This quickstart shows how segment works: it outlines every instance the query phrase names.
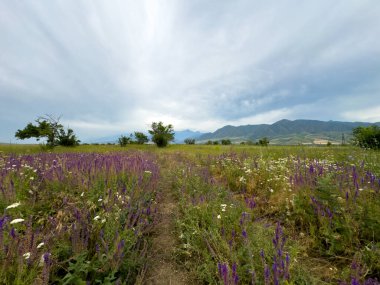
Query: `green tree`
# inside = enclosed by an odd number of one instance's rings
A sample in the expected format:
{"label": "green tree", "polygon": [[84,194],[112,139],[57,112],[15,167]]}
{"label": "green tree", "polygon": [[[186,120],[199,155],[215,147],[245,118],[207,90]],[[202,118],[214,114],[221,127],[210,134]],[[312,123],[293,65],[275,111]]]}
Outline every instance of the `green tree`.
{"label": "green tree", "polygon": [[169,142],[174,140],[174,130],[172,125],[170,124],[166,126],[161,122],[155,123],[157,122],[153,122],[151,126],[151,130],[149,130],[149,132],[152,136],[152,141],[159,147],[165,147],[167,146]]}
{"label": "green tree", "polygon": [[184,140],[185,144],[195,144],[195,139],[189,138],[188,138]]}
{"label": "green tree", "polygon": [[124,147],[131,142],[131,138],[123,135],[122,135],[118,138],[118,142],[121,147]]}
{"label": "green tree", "polygon": [[32,138],[36,138],[37,142],[42,138],[46,138],[46,145],[50,147],[54,147],[58,145],[67,146],[73,146],[78,145],[80,141],[76,137],[73,130],[69,128],[66,133],[63,127],[63,125],[59,123],[60,117],[56,119],[52,115],[48,115],[44,117],[39,117],[36,121],[35,119],[36,124],[28,123],[24,129],[20,130],[20,129],[15,133],[15,137],[22,140]]}
{"label": "green tree", "polygon": [[266,137],[263,138],[258,141],[258,145],[265,146],[267,146],[269,143],[269,139]]}
{"label": "green tree", "polygon": [[231,140],[227,139],[222,139],[221,144],[224,145],[231,145]]}
{"label": "green tree", "polygon": [[139,144],[143,144],[149,141],[148,137],[143,133],[141,132],[134,132],[134,135],[137,143]]}
{"label": "green tree", "polygon": [[373,126],[363,127],[358,127],[354,129],[353,130],[353,144],[364,148],[380,149],[380,128],[376,125],[371,125]]}

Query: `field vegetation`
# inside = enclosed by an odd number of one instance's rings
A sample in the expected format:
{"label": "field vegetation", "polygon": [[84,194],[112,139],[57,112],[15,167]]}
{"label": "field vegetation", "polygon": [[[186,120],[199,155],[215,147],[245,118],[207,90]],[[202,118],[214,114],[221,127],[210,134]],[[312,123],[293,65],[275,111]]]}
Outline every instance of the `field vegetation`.
{"label": "field vegetation", "polygon": [[161,218],[160,211],[162,198],[169,193],[178,207],[172,219],[175,226],[172,234],[176,244],[172,248],[168,248],[177,267],[186,272],[193,284],[380,284],[380,152],[348,146],[315,147],[299,146],[292,147],[237,145],[171,145],[163,149],[152,145],[129,144],[124,147],[116,146],[79,146],[75,148],[57,147],[47,152],[34,145],[0,145],[0,284],[130,284],[141,283],[154,265],[149,257],[154,244],[153,239]]}

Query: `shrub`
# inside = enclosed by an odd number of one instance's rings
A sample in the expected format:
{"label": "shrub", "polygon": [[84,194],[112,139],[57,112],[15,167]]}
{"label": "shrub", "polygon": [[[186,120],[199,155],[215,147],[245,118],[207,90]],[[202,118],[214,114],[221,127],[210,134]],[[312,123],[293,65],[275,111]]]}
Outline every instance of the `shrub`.
{"label": "shrub", "polygon": [[185,144],[195,144],[195,139],[188,138],[184,140]]}
{"label": "shrub", "polygon": [[152,129],[148,131],[152,136],[152,141],[159,147],[165,147],[167,146],[169,142],[174,140],[174,130],[172,125],[170,124],[166,126],[161,122],[157,123],[153,122],[151,126]]}

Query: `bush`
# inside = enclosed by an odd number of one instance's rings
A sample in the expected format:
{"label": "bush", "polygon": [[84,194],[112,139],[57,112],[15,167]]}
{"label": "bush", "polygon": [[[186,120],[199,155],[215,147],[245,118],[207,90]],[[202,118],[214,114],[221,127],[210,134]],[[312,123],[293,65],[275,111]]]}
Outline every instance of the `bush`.
{"label": "bush", "polygon": [[134,134],[136,141],[137,144],[143,144],[149,141],[148,137],[143,133],[141,132],[134,132]]}
{"label": "bush", "polygon": [[121,147],[125,147],[128,143],[129,144],[131,139],[129,138],[131,137],[127,137],[123,135],[120,138],[119,136],[118,142]]}
{"label": "bush", "polygon": [[184,140],[185,144],[195,144],[195,139],[188,138]]}
{"label": "bush", "polygon": [[152,136],[152,141],[159,147],[165,147],[167,146],[169,142],[174,140],[174,130],[172,125],[170,124],[166,126],[161,122],[157,123],[153,122],[151,126],[152,129],[148,131]]}
{"label": "bush", "polygon": [[380,128],[375,125],[371,125],[373,126],[365,127],[358,127],[354,129],[353,130],[353,144],[364,148],[380,149]]}

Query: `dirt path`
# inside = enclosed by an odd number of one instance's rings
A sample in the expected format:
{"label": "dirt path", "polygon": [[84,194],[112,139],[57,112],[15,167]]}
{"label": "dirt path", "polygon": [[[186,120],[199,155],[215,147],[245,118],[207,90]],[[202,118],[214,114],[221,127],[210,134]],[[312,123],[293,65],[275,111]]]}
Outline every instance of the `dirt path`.
{"label": "dirt path", "polygon": [[[175,235],[175,221],[178,214],[178,204],[171,191],[171,184],[167,181],[166,185],[162,185],[161,197],[159,202],[158,209],[160,216],[160,223],[156,226],[156,230],[152,242],[152,248],[149,259],[149,262],[143,284],[150,285],[158,285],[163,284],[167,285],[186,284],[195,284],[190,278],[188,272],[180,268],[174,259],[173,252],[177,242]],[[164,180],[169,180],[169,177],[165,177]]]}

